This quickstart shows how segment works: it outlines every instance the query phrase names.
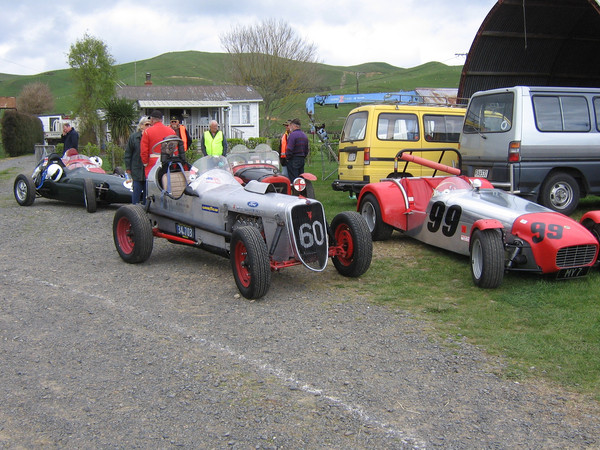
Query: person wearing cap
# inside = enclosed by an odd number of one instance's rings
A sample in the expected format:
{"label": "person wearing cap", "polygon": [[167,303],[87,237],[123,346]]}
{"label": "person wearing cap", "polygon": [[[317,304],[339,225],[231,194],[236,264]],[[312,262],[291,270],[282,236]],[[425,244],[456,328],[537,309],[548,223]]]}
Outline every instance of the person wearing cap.
{"label": "person wearing cap", "polygon": [[170,123],[171,129],[172,127],[176,134],[182,141],[179,145],[179,152],[182,156],[186,150],[187,151],[191,142],[191,138],[186,128],[180,121],[179,117],[174,115],[175,116],[171,116]]}
{"label": "person wearing cap", "polygon": [[216,156],[220,155],[225,156],[227,152],[227,142],[224,137],[223,132],[218,129],[219,125],[216,120],[211,120],[209,124],[209,129],[204,132],[201,139],[201,151],[205,156],[209,155]]}
{"label": "person wearing cap", "polygon": [[140,152],[140,145],[143,131],[152,124],[148,116],[143,116],[138,123],[137,130],[130,135],[126,148],[124,156],[126,169],[126,173],[131,177],[133,185],[132,204],[145,203],[145,175],[144,166],[141,159]]}
{"label": "person wearing cap", "polygon": [[140,144],[140,156],[145,168],[145,176],[148,177],[150,171],[159,160],[160,162],[160,153],[161,149],[158,146],[153,150],[154,145],[166,138],[168,136],[175,135],[175,131],[170,127],[163,124],[162,120],[163,116],[162,112],[158,110],[154,110],[150,115],[151,126],[147,127],[145,131],[143,132]]}
{"label": "person wearing cap", "polygon": [[290,131],[289,127],[291,120],[287,120],[287,121],[283,123],[285,130],[281,137],[279,153],[280,153],[280,162],[282,169],[282,175],[288,177],[288,172],[286,164],[286,156],[287,142]]}
{"label": "person wearing cap", "polygon": [[290,121],[290,133],[287,140],[286,155],[288,173],[288,177],[292,182],[304,172],[305,159],[309,152],[309,141],[307,136],[301,129],[301,121],[297,118]]}

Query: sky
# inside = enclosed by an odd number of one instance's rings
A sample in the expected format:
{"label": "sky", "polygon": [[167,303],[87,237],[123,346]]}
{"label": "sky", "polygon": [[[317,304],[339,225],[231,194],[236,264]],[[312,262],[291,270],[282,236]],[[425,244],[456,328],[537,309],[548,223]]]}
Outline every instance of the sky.
{"label": "sky", "polygon": [[173,51],[225,52],[219,37],[236,26],[255,25],[266,19],[283,19],[305,42],[315,44],[317,61],[329,65],[350,66],[370,62],[385,62],[401,68],[411,68],[430,61],[438,61],[448,65],[462,65],[477,31],[497,0],[304,0],[300,2],[287,2],[267,0],[223,0],[209,2],[205,0],[180,0],[176,2],[149,0],[136,2],[128,0],[77,1],[63,0],[56,2],[45,0],[0,0],[0,10],[3,16],[0,29],[0,73],[27,75],[68,68],[67,56],[71,46],[87,34],[103,41],[117,65],[147,59]]}

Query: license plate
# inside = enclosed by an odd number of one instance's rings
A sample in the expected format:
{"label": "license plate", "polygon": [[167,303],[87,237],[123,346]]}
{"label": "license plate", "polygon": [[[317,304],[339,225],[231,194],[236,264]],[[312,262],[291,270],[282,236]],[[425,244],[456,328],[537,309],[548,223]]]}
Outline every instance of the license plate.
{"label": "license plate", "polygon": [[175,224],[176,234],[179,235],[179,236],[193,240],[195,237],[194,228],[187,225],[177,223]]}
{"label": "license plate", "polygon": [[557,279],[567,279],[581,277],[587,275],[589,270],[589,266],[581,267],[562,269],[557,273]]}
{"label": "license plate", "polygon": [[488,176],[489,170],[487,169],[475,169],[474,173],[474,177],[481,178],[487,178]]}
{"label": "license plate", "polygon": [[356,159],[356,153],[354,152],[350,153],[348,153],[348,162],[354,162]]}

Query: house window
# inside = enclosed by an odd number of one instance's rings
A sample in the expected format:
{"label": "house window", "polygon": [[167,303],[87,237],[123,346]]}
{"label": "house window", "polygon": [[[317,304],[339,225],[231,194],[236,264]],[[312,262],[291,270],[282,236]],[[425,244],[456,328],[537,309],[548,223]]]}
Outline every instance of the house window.
{"label": "house window", "polygon": [[250,117],[250,104],[233,104],[232,107],[231,117],[231,121],[233,125],[244,125],[251,124]]}

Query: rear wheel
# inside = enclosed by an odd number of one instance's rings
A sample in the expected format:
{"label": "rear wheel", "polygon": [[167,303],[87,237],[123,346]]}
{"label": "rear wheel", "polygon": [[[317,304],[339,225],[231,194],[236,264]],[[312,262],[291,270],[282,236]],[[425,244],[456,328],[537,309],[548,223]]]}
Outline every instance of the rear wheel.
{"label": "rear wheel", "polygon": [[373,245],[369,230],[365,221],[360,214],[353,212],[343,212],[335,216],[331,224],[331,228],[335,245],[339,246],[343,249],[343,253],[334,255],[332,258],[333,263],[339,273],[344,276],[351,277],[359,277],[367,271],[371,262]]}
{"label": "rear wheel", "polygon": [[232,235],[230,250],[230,260],[235,281],[239,291],[245,298],[252,299],[256,299],[265,295],[269,289],[271,276],[269,255],[266,244],[259,230],[250,226],[244,226],[235,229]]}
{"label": "rear wheel", "polygon": [[367,193],[361,200],[359,209],[360,213],[365,220],[371,234],[372,240],[376,241],[379,240],[385,240],[389,239],[393,231],[393,227],[385,223],[382,218],[380,206],[377,200],[373,194]]}
{"label": "rear wheel", "polygon": [[92,213],[96,212],[97,208],[97,203],[95,186],[93,180],[85,177],[84,182],[84,202],[87,212]]}
{"label": "rear wheel", "polygon": [[551,209],[566,215],[572,214],[578,205],[580,197],[580,189],[578,184],[574,177],[566,173],[556,173],[548,178],[543,185],[540,194],[540,203],[545,206]]}
{"label": "rear wheel", "polygon": [[23,174],[19,174],[15,179],[13,192],[16,200],[19,205],[24,206],[29,206],[33,204],[35,199],[36,193],[35,186],[33,180],[29,177]]}
{"label": "rear wheel", "polygon": [[124,205],[117,210],[113,222],[113,235],[115,246],[121,258],[128,263],[138,263],[143,262],[150,257],[153,247],[153,240],[152,227],[147,215],[141,207],[137,205]]}
{"label": "rear wheel", "polygon": [[473,234],[470,247],[471,261],[471,268],[472,278],[475,285],[481,288],[496,288],[502,283],[504,272],[504,250],[501,236],[498,230],[492,229],[486,230],[476,230]]}

